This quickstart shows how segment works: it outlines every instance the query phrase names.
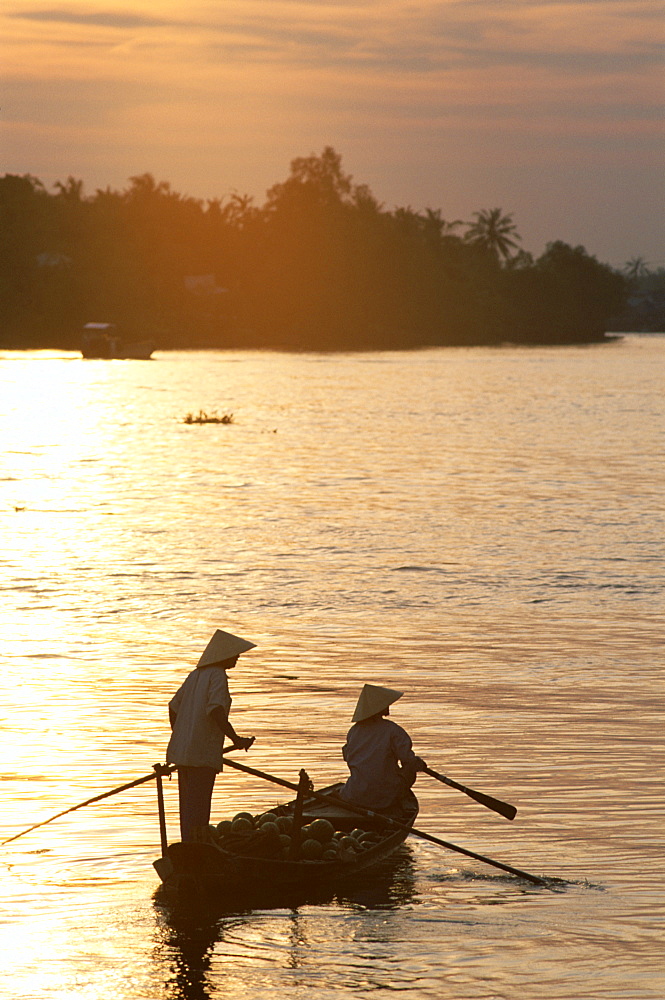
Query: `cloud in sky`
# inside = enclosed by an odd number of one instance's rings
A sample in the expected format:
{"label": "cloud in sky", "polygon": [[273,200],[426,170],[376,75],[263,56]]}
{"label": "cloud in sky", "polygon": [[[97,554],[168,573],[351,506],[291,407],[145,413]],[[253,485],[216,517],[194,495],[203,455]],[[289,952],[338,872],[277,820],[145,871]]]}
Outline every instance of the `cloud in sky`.
{"label": "cloud in sky", "polygon": [[436,206],[451,218],[496,205],[514,212],[528,248],[539,251],[547,239],[563,238],[617,263],[631,256],[662,257],[660,208],[662,60],[657,42],[659,20],[653,4],[636,0],[381,0],[228,0],[224,2],[147,0],[68,3],[52,7],[17,1],[0,15],[3,73],[1,122],[5,172],[37,174],[47,185],[72,173],[89,187],[123,186],[128,176],[148,170],[187,194],[211,198],[237,188],[262,199],[267,187],[286,176],[290,159],[333,145],[343,156],[344,166],[388,205]]}
{"label": "cloud in sky", "polygon": [[171,19],[162,19],[146,15],[139,15],[128,12],[68,10],[55,8],[34,10],[26,9],[8,12],[8,18],[47,23],[77,24],[103,26],[115,28],[123,28],[176,26],[177,22]]}

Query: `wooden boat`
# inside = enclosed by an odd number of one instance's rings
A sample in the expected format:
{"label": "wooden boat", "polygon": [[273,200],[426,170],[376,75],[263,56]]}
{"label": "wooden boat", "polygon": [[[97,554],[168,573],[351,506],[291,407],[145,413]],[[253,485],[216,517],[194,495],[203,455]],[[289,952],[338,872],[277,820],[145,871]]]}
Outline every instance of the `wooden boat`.
{"label": "wooden boat", "polygon": [[[408,809],[400,819],[404,826],[398,829],[386,827],[379,818],[364,817],[335,804],[324,803],[305,796],[302,807],[302,824],[309,824],[318,819],[327,819],[337,831],[349,833],[355,829],[362,829],[365,835],[359,849],[346,845],[337,849],[336,857],[312,860],[264,856],[260,841],[256,850],[243,853],[242,840],[237,837],[232,849],[224,839],[205,842],[173,842],[153,864],[164,886],[181,891],[212,894],[218,898],[252,898],[259,896],[286,897],[295,892],[314,891],[348,879],[389,857],[405,840],[418,812],[417,799],[412,795]],[[298,799],[268,810],[277,817],[294,818]],[[343,785],[339,783],[319,790],[319,794],[335,795]]]}
{"label": "wooden boat", "polygon": [[129,359],[148,360],[151,356],[155,346],[153,341],[147,339],[138,341],[125,340],[119,333],[114,323],[89,323],[84,326],[81,347],[81,352],[84,358],[109,359]]}

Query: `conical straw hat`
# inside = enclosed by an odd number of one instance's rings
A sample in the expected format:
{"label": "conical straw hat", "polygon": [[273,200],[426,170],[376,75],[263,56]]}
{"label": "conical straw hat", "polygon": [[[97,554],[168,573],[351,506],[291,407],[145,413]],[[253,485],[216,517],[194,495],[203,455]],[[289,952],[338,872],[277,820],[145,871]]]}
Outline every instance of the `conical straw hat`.
{"label": "conical straw hat", "polygon": [[216,664],[235,657],[255,647],[256,644],[227,632],[220,630],[216,630],[197,664],[199,668]]}
{"label": "conical straw hat", "polygon": [[362,690],[352,719],[354,723],[368,718],[381,712],[402,696],[403,692],[369,684],[365,684]]}

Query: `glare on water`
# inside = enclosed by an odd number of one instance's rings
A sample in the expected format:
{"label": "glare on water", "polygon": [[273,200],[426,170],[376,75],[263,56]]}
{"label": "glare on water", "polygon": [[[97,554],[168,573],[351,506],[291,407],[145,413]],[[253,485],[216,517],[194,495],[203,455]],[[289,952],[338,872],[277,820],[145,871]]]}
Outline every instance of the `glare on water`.
{"label": "glare on water", "polygon": [[[296,908],[193,912],[162,900],[151,864],[160,846],[152,782],[69,814],[2,848],[0,937],[7,956],[0,997],[46,1000],[75,995],[106,1000],[282,996],[287,999],[402,992],[420,1000],[482,998],[662,1000],[662,824],[663,397],[665,337],[633,337],[594,347],[472,349],[328,356],[250,352],[158,353],[152,362],[89,361],[61,352],[7,353],[0,358],[2,573],[1,840],[68,807],[151,771],[168,742],[167,702],[217,626],[244,634],[259,644],[231,677],[235,729],[257,737],[247,762],[292,780],[304,765],[318,786],[345,773],[340,753],[359,687],[366,679],[406,691],[392,712],[434,769],[518,806],[513,824],[423,775],[418,780],[419,828],[518,868],[563,880],[544,890],[416,838],[373,877]],[[280,789],[228,770],[216,782],[215,818],[281,801]],[[184,417],[200,410],[234,415],[229,424],[185,424]],[[177,838],[176,780],[166,783],[168,833]]]}

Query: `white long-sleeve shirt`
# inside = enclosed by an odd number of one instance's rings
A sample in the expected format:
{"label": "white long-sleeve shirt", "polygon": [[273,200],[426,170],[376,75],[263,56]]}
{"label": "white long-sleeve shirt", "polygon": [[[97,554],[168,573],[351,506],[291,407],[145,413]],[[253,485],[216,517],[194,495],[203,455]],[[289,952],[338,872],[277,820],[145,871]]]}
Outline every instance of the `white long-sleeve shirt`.
{"label": "white long-sleeve shirt", "polygon": [[[408,790],[415,774],[415,755],[412,749],[412,742],[405,730],[388,718],[372,718],[355,724],[348,732],[347,741],[342,752],[351,774],[340,792],[341,797],[370,809],[385,809]],[[407,780],[399,764],[407,764],[411,780]]]}
{"label": "white long-sleeve shirt", "polygon": [[177,715],[167,750],[166,762],[180,766],[211,767],[218,772],[222,770],[224,738],[223,732],[210,715],[216,707],[221,707],[229,714],[232,701],[229,691],[226,671],[220,667],[212,666],[204,668],[196,668],[190,673],[172,699],[168,707]]}

